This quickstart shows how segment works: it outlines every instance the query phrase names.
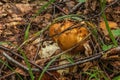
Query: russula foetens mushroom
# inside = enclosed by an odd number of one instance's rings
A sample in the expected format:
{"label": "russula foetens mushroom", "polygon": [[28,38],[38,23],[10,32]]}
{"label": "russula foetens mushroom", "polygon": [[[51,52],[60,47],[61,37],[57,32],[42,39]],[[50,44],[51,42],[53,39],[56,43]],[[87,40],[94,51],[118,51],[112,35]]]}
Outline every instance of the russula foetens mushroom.
{"label": "russula foetens mushroom", "polygon": [[[67,20],[66,21],[61,23],[59,22],[54,24],[50,26],[49,31],[49,35],[51,36],[55,35],[53,38],[54,41],[58,43],[59,47],[63,50],[66,50],[72,47],[78,43],[87,36],[89,32],[88,31],[84,26],[80,26],[67,30],[69,28],[74,26],[75,25],[73,21]],[[73,50],[75,51],[82,50],[84,50],[83,44],[85,42],[82,42],[82,44],[81,44],[77,47]]]}
{"label": "russula foetens mushroom", "polygon": [[[55,23],[50,26],[49,31],[49,35],[54,37],[51,38],[57,43],[58,43],[59,47],[63,50],[65,50],[69,49],[84,39],[89,33],[89,32],[85,26],[87,25],[84,23],[85,25],[82,26],[80,25],[77,27],[67,30],[69,28],[70,28],[75,25],[75,22],[74,21],[66,20],[67,21],[59,22]],[[106,22],[102,21],[100,23],[100,27],[105,35],[109,35],[108,34],[105,23]],[[85,40],[80,44],[79,45],[79,46],[72,50],[76,52],[77,51],[83,51],[84,49],[83,44],[87,41]],[[108,21],[108,22],[110,29],[116,29],[118,28],[117,23],[110,21]]]}

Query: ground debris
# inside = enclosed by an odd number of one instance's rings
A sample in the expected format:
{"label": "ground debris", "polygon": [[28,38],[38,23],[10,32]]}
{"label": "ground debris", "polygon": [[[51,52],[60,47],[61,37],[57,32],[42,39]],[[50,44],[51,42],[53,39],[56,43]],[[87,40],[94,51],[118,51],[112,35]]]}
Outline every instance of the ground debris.
{"label": "ground debris", "polygon": [[[120,76],[120,38],[119,34],[120,30],[120,0],[107,0],[105,9],[101,12],[100,0],[87,0],[83,2],[79,2],[82,0],[56,0],[48,6],[48,0],[10,0],[1,0],[0,3],[0,80],[20,80],[20,77],[23,77],[23,80],[31,80],[29,69],[30,66],[35,78],[33,79],[38,80],[42,72],[46,68],[47,68],[41,80],[95,80],[99,79],[102,80],[106,79],[111,80],[115,78],[116,76]],[[118,36],[114,36],[118,44],[117,48],[113,43],[111,39],[104,20],[101,15],[104,11],[108,22],[108,24],[113,34],[115,31]],[[88,36],[82,43],[80,36]],[[61,19],[60,17],[64,17],[69,15],[69,18]],[[52,33],[50,31],[52,25],[54,25],[54,29],[52,29]],[[27,34],[27,30],[30,23],[30,27]],[[42,12],[39,14],[41,8],[43,8]],[[71,18],[72,15],[76,15],[80,17],[75,16]],[[80,30],[83,26],[84,30]],[[29,36],[25,39],[25,35]],[[30,64],[27,63],[25,57]],[[55,59],[52,63],[51,61]],[[48,35],[51,33],[52,35]],[[69,44],[74,43],[71,45]],[[82,27],[79,26],[82,25]],[[76,36],[77,33],[77,38]]]}

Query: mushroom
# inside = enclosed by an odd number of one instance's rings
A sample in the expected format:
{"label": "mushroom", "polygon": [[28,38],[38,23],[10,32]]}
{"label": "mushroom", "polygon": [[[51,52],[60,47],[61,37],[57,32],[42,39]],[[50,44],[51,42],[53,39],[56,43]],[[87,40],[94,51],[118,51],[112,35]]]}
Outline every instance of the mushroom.
{"label": "mushroom", "polygon": [[[87,44],[88,39],[89,38],[85,39],[88,34],[91,33],[87,30],[86,26],[88,26],[84,23],[85,24],[81,25],[82,23],[76,25],[78,26],[76,26],[74,21],[66,20],[64,21],[55,23],[51,25],[49,29],[49,34],[51,38],[52,36],[52,38],[58,45],[63,51],[71,48],[77,44],[80,44],[72,50],[67,54],[62,54],[60,58],[61,59],[65,59],[67,55],[67,57],[73,57],[78,58],[79,56],[79,54],[68,54],[71,53],[78,53],[79,51],[83,52],[81,51],[85,51],[86,56],[88,56],[92,54],[92,53],[91,49],[92,50],[89,46],[89,44]],[[62,70],[58,70],[57,72],[61,74],[64,72],[64,73],[75,72],[77,70],[77,66],[72,66],[74,67],[64,69]],[[100,27],[105,35],[108,35],[106,27],[105,22],[101,21],[103,22],[100,22]],[[111,29],[115,27],[116,30],[116,25],[117,27],[116,23],[108,21],[108,25],[109,24]],[[66,61],[61,61],[60,60],[59,65],[66,64],[69,62],[65,60]]]}
{"label": "mushroom", "polygon": [[[85,26],[86,26],[85,22],[84,25],[82,25],[78,24],[77,27],[72,27],[75,26],[75,22],[74,21],[66,20],[62,22],[58,22],[51,25],[49,29],[49,34],[56,43],[58,43],[58,45],[63,51],[69,49],[82,41],[89,33],[89,32]],[[89,39],[85,39],[81,44],[78,44],[80,45],[71,51],[73,52],[84,51],[85,49],[84,45],[83,47],[84,43]],[[100,23],[100,27],[105,35],[106,36],[108,36],[108,32],[106,28],[105,22],[102,20]],[[116,23],[112,21],[108,21],[108,22],[110,29],[117,29],[118,27],[117,23]]]}
{"label": "mushroom", "polygon": [[[63,50],[65,50],[69,49],[74,46],[85,38],[89,33],[89,32],[85,27],[85,25],[81,26],[80,25],[79,23],[78,26],[73,28],[74,25],[75,27],[75,22],[69,20],[65,20],[67,21],[61,23],[61,22],[56,23],[50,26],[49,31],[49,35],[52,36],[53,36],[53,40],[57,43],[58,43],[59,47]],[[83,51],[84,49],[83,45],[85,41],[83,41],[80,45],[73,50],[71,50],[76,52],[77,51]]]}

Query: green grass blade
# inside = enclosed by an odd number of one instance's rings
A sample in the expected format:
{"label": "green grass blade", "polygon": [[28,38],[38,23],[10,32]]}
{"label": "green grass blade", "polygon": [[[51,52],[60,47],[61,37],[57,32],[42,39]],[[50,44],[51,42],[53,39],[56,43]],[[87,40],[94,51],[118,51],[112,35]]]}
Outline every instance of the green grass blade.
{"label": "green grass blade", "polygon": [[18,76],[20,80],[23,80],[21,76],[11,67],[5,62],[4,61],[0,59],[0,63],[2,63],[8,67],[11,71],[15,72],[17,76]]}
{"label": "green grass blade", "polygon": [[78,2],[82,2],[80,3],[87,1],[85,0],[77,0]]}
{"label": "green grass blade", "polygon": [[[40,14],[42,12],[51,4],[52,4],[52,2],[56,1],[54,0],[50,0],[50,1],[41,7],[39,11],[38,9],[38,12],[32,17],[34,18]],[[27,27],[26,31],[25,32],[24,41],[28,39],[29,35],[29,31],[31,24],[31,22],[30,22]]]}
{"label": "green grass blade", "polygon": [[114,46],[112,45],[110,45],[102,44],[102,50],[105,51],[110,49]]}
{"label": "green grass blade", "polygon": [[112,30],[113,35],[117,37],[118,36],[119,38],[120,34],[120,29],[116,29],[118,30]]}
{"label": "green grass blade", "polygon": [[[50,0],[50,1],[41,7],[39,11],[38,9],[38,11],[33,17],[33,19],[40,14],[41,14],[41,12],[45,10],[48,6],[54,2],[56,0]],[[29,31],[32,20],[28,25],[26,31],[25,32],[24,41],[22,46],[28,42],[28,40],[27,42],[29,35]]]}
{"label": "green grass blade", "polygon": [[[24,57],[25,62],[26,63],[29,70],[28,70],[29,74],[30,74],[31,80],[34,80],[34,76],[31,69],[30,64],[28,61],[27,57],[25,56],[25,53],[19,48],[19,50],[23,57]],[[15,45],[9,42],[0,42],[0,45],[7,44],[9,45],[9,44],[15,46]],[[10,66],[9,65],[7,65],[10,68]],[[2,62],[1,59],[0,62]],[[12,69],[12,68],[11,69]],[[13,70],[12,70],[13,71]],[[22,80],[22,79],[21,80]]]}
{"label": "green grass blade", "polygon": [[116,40],[115,41],[115,37],[114,37],[112,32],[109,26],[108,22],[106,18],[105,13],[102,14],[104,15],[102,15],[104,19],[106,26],[106,28],[108,32],[111,39],[115,46],[118,46],[118,44]]}
{"label": "green grass blade", "polygon": [[[54,22],[57,21],[64,20],[62,19],[68,18],[79,21],[82,21],[82,18],[79,17],[81,16],[75,14],[69,14],[71,15],[66,15],[59,17],[54,20]],[[85,16],[82,16],[83,17]]]}
{"label": "green grass blade", "polygon": [[46,65],[41,74],[38,80],[41,80],[43,75],[44,75],[45,72],[51,64],[55,61],[57,57],[54,58]]}
{"label": "green grass blade", "polygon": [[71,57],[65,56],[68,61],[72,64],[74,63],[74,61]]}
{"label": "green grass blade", "polygon": [[56,0],[50,0],[50,1],[46,3],[46,4],[42,6],[34,16],[34,18],[40,14],[42,13],[40,12],[42,12],[51,4]]}
{"label": "green grass blade", "polygon": [[28,39],[29,35],[29,28],[30,30],[31,23],[29,23],[25,32],[24,41]]}
{"label": "green grass blade", "polygon": [[120,75],[119,75],[115,77],[114,76],[113,80],[120,80]]}
{"label": "green grass blade", "polygon": [[27,58],[23,50],[19,49],[19,50],[23,57],[27,66],[29,70],[28,71],[30,75],[31,79],[32,80],[34,80],[34,76],[32,70],[30,63],[29,63]]}
{"label": "green grass blade", "polygon": [[106,0],[100,0],[101,7],[102,11],[103,11],[102,16],[105,22],[106,28],[110,37],[112,41],[115,46],[118,46],[118,44],[116,40],[115,41],[115,37],[114,37],[112,32],[110,28],[105,14],[104,10],[106,6]]}

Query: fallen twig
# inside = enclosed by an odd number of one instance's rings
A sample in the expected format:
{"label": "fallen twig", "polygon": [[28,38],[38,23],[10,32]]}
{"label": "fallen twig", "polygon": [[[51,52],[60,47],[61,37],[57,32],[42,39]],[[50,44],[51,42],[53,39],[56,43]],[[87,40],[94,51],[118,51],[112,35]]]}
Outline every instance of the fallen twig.
{"label": "fallen twig", "polygon": [[[114,53],[120,52],[120,46],[118,46],[119,47],[113,48],[107,51],[107,52],[100,52],[100,53],[96,53],[91,56],[87,57],[86,58],[80,59],[74,63],[71,64],[72,63],[64,64],[64,65],[59,65],[55,67],[52,67],[52,68],[48,68],[48,70],[47,71],[54,71],[54,70],[59,70],[60,69],[68,68],[67,68],[75,65],[81,64],[90,61],[97,59],[103,56],[103,55],[112,53],[113,51]],[[18,66],[24,69],[28,70],[28,68],[25,66],[16,61],[5,53],[5,52],[3,54],[7,59],[9,59],[10,61],[13,61],[13,63],[18,64]],[[37,72],[41,70],[39,68],[32,68],[32,71],[35,71],[36,72],[37,71]],[[13,60],[14,60],[14,61]],[[21,65],[22,65],[22,66]]]}
{"label": "fallen twig", "polygon": [[70,14],[75,12],[83,3],[80,2],[72,8],[69,13]]}
{"label": "fallen twig", "polygon": [[[15,60],[4,52],[3,55],[12,62],[14,63],[23,69],[27,71],[30,70],[28,68],[17,61]],[[22,59],[25,59],[17,53],[16,53],[5,47],[1,46],[0,45],[0,49],[1,49],[5,51],[7,51],[17,56]],[[28,60],[28,62],[37,67],[37,71],[42,71],[44,69],[42,67],[36,64],[31,61]],[[50,73],[51,72],[46,71],[46,73],[52,77],[57,78],[55,76]],[[36,71],[36,69],[31,70],[34,71]]]}

